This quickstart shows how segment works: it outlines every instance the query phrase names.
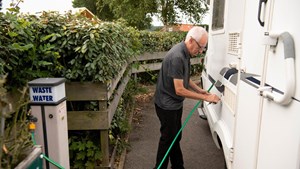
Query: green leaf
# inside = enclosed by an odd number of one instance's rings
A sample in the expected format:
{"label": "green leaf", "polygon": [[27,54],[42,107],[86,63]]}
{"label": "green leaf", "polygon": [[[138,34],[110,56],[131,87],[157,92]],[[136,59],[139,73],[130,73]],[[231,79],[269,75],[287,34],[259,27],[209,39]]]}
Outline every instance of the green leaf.
{"label": "green leaf", "polygon": [[50,41],[51,42],[55,41],[57,38],[57,36],[55,34]]}
{"label": "green leaf", "polygon": [[94,150],[88,149],[87,152],[87,157],[93,157],[94,155]]}
{"label": "green leaf", "polygon": [[85,160],[86,154],[84,151],[82,151],[78,153],[76,157],[77,160]]}
{"label": "green leaf", "polygon": [[81,53],[85,53],[87,50],[87,43],[85,43],[81,49]]}
{"label": "green leaf", "polygon": [[78,142],[73,141],[70,146],[70,148],[69,146],[70,150],[77,150],[78,148]]}
{"label": "green leaf", "polygon": [[74,168],[79,169],[80,169],[84,168],[84,164],[83,166],[82,161],[76,161],[74,165]]}
{"label": "green leaf", "polygon": [[12,31],[8,32],[8,34],[10,37],[14,37],[18,36],[18,34],[14,32],[10,32]]}
{"label": "green leaf", "polygon": [[94,61],[91,65],[91,68],[94,69],[95,69],[95,63]]}
{"label": "green leaf", "polygon": [[78,150],[80,151],[85,150],[85,143],[80,142],[78,145]]}
{"label": "green leaf", "polygon": [[75,52],[77,52],[82,49],[81,48],[80,46],[75,48]]}
{"label": "green leaf", "polygon": [[70,62],[71,66],[72,64],[73,66],[76,61],[76,59],[72,59]]}
{"label": "green leaf", "polygon": [[53,65],[53,63],[52,62],[42,61],[38,61],[38,65],[43,66]]}
{"label": "green leaf", "polygon": [[53,34],[50,34],[41,38],[41,42],[43,42],[51,38],[55,37],[55,33],[51,33]]}
{"label": "green leaf", "polygon": [[85,164],[86,169],[94,169],[95,167],[95,163],[92,161],[87,161]]}
{"label": "green leaf", "polygon": [[96,151],[95,154],[95,159],[97,160],[101,160],[102,156],[102,155],[101,151]]}
{"label": "green leaf", "polygon": [[10,65],[6,65],[6,67],[8,70],[12,70],[13,69]]}
{"label": "green leaf", "polygon": [[94,34],[92,33],[90,33],[90,37],[93,41],[94,37]]}
{"label": "green leaf", "polygon": [[94,145],[92,141],[88,141],[86,145],[87,148],[90,148],[94,146]]}
{"label": "green leaf", "polygon": [[29,50],[29,49],[34,47],[33,44],[31,44],[23,45],[23,46],[18,43],[13,43],[12,46],[14,48],[21,51],[25,51]]}

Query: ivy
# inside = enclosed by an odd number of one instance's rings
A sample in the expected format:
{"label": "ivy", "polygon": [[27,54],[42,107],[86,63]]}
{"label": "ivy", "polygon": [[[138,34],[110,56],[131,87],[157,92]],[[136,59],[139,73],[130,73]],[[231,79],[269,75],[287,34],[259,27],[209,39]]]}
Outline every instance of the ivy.
{"label": "ivy", "polygon": [[142,53],[147,52],[152,52],[167,51],[171,49],[174,45],[184,40],[185,36],[186,36],[186,32],[157,32],[141,31],[140,33],[140,37],[142,45],[141,51]]}
{"label": "ivy", "polygon": [[[97,21],[93,22],[86,18],[68,13],[62,15],[55,12],[44,12],[37,16],[21,14],[16,11],[12,10],[4,14],[0,12],[0,75],[7,75],[5,84],[2,84],[6,94],[6,89],[13,90],[11,89],[20,88],[27,85],[28,81],[38,78],[45,77],[64,77],[70,81],[85,81],[100,82],[104,83],[111,80],[118,74],[125,64],[129,63],[132,57],[144,52],[164,51],[168,50],[176,43],[182,40],[185,34],[183,33],[171,33],[138,31],[132,27],[126,27],[124,21],[108,22]],[[70,155],[72,168],[92,168],[96,165],[101,163],[102,154],[99,148],[99,142],[95,141],[95,138],[100,139],[92,133],[85,133],[76,135],[70,135]],[[16,130],[20,127],[12,124],[19,124],[25,128],[26,122],[27,104],[24,103],[24,108],[10,114],[7,120],[14,122],[5,124],[7,128],[12,126],[14,130],[14,136],[10,135],[10,130],[6,130],[7,138],[14,138],[16,148],[11,151],[16,153],[14,157],[18,155],[16,150],[23,149],[23,145],[32,145],[27,130]],[[111,125],[111,135],[122,142],[120,147],[125,147],[127,143],[122,140],[130,129],[125,112],[134,92],[134,89],[129,92],[125,92],[124,96],[115,115]],[[93,103],[88,106],[88,109],[93,109],[98,106]],[[6,161],[1,164],[7,164],[11,161]],[[0,95],[4,94],[1,89]]]}
{"label": "ivy", "polygon": [[82,169],[80,168],[92,169],[96,166],[94,165],[98,165],[101,163],[102,155],[100,148],[100,142],[96,140],[98,140],[100,136],[97,133],[97,131],[83,131],[79,132],[71,132],[69,133],[70,137],[69,138],[70,164],[71,168],[77,168]]}
{"label": "ivy", "polygon": [[22,15],[16,13],[10,14],[11,13],[2,14],[0,28],[1,37],[0,38],[1,54],[0,74],[8,73],[8,86],[14,86],[18,87],[23,86],[30,80],[40,77],[65,77],[72,81],[82,81],[105,82],[115,77],[123,67],[137,51],[139,45],[136,30],[132,28],[127,28],[120,22],[113,23],[111,22],[92,22],[86,18],[69,13],[62,15],[55,12],[43,12],[40,16]]}
{"label": "ivy", "polygon": [[112,79],[119,73],[122,68],[132,57],[144,52],[165,51],[169,50],[174,44],[179,42],[184,39],[186,33],[170,32],[158,32],[138,31],[134,28],[125,26],[127,24],[122,20],[115,22],[106,22],[98,21],[92,22],[89,19],[69,13],[62,15],[56,12],[44,12],[39,16],[18,14],[17,12],[13,12],[4,14],[0,12],[0,57],[0,74],[8,74],[6,86],[18,88],[25,85],[29,81],[41,77],[64,77],[71,81],[79,81],[106,82]]}
{"label": "ivy", "polygon": [[1,14],[0,21],[1,34],[0,41],[0,51],[1,59],[2,63],[0,67],[1,74],[8,73],[7,82],[7,86],[19,88],[20,87],[25,86],[29,79],[30,80],[39,77],[51,76],[52,73],[58,72],[63,69],[57,59],[60,57],[59,53],[55,51],[55,45],[50,43],[51,39],[40,39],[40,30],[41,28],[35,17],[23,16],[25,17],[19,17],[17,13],[6,13],[6,15]]}

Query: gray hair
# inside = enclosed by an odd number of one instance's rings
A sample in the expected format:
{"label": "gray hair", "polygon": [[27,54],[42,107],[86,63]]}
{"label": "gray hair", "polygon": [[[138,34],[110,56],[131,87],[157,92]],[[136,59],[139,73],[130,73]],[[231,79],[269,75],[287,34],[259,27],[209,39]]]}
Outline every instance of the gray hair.
{"label": "gray hair", "polygon": [[186,41],[190,39],[191,37],[195,39],[196,41],[200,41],[200,39],[201,39],[203,35],[207,35],[207,31],[202,27],[198,26],[193,26],[195,27],[192,27],[189,31],[186,36]]}

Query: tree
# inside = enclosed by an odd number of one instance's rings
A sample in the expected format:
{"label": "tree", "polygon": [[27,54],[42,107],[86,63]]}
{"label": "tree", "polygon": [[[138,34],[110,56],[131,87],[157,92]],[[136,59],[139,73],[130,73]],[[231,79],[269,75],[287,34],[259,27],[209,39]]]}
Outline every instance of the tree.
{"label": "tree", "polygon": [[175,24],[180,22],[180,16],[186,16],[191,23],[201,23],[202,18],[208,10],[208,5],[204,2],[207,0],[73,0],[73,7],[80,7],[84,6],[86,7],[102,20],[110,21],[121,18],[125,19],[127,23],[131,26],[135,26],[139,29],[149,28],[154,14],[158,14],[161,20],[165,26]]}
{"label": "tree", "polygon": [[97,4],[98,10],[102,10],[105,5],[108,5],[111,11],[112,11],[116,18],[122,18],[126,20],[129,25],[134,26],[135,26],[140,29],[144,29],[150,27],[151,25],[152,17],[151,19],[152,14],[157,12],[158,7],[156,1],[154,0],[145,0],[141,1],[133,0],[98,0]]}
{"label": "tree", "polygon": [[208,9],[208,5],[206,4],[205,0],[159,0],[159,12],[161,20],[165,26],[174,24],[178,22],[180,22],[180,15],[182,15],[187,16],[189,21],[192,23],[201,23],[203,16],[207,13]]}
{"label": "tree", "polygon": [[[101,20],[106,21],[111,21],[115,19],[117,19],[114,15],[110,9],[108,5],[104,5],[100,8],[97,7],[97,1],[95,0],[74,0],[72,1],[73,5],[71,5],[75,8],[80,7],[85,7],[89,10]],[[102,0],[97,0],[100,1]]]}
{"label": "tree", "polygon": [[72,1],[73,5],[71,5],[75,8],[80,7],[85,7],[89,10],[94,14],[97,15],[96,1],[94,0],[74,0]]}
{"label": "tree", "polygon": [[151,26],[151,20],[152,22],[151,14],[157,12],[157,7],[156,3],[153,3],[153,0],[145,0],[141,2],[140,1],[132,0],[73,0],[73,7],[85,7],[91,11],[94,14],[101,20],[106,21],[112,21],[121,18],[125,19],[127,23],[131,26],[137,27],[139,29],[143,29],[147,28]]}

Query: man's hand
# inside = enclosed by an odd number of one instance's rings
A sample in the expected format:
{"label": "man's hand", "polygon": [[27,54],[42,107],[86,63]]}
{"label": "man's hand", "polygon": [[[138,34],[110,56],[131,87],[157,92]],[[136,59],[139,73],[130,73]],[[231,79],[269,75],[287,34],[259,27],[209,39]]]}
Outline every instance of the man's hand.
{"label": "man's hand", "polygon": [[204,90],[203,90],[200,92],[201,94],[210,95],[210,93],[208,91]]}
{"label": "man's hand", "polygon": [[216,103],[221,99],[216,95],[214,94],[209,94],[207,95],[205,100],[209,102]]}

